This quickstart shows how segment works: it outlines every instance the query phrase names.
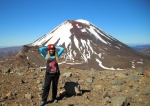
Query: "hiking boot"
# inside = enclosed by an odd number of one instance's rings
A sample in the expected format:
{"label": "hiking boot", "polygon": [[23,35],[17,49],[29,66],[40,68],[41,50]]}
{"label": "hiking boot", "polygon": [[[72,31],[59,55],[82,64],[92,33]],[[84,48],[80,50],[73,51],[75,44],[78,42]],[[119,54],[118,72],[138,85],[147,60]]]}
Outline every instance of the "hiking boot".
{"label": "hiking boot", "polygon": [[41,101],[40,106],[44,106],[45,104],[45,102],[43,101]]}
{"label": "hiking boot", "polygon": [[56,103],[59,101],[56,99],[54,99],[53,102]]}

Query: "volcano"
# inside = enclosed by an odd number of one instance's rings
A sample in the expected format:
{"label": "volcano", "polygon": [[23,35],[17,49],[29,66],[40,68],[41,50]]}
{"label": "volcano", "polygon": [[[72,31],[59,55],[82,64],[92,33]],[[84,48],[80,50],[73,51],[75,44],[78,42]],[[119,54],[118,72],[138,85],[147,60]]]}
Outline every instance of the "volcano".
{"label": "volcano", "polygon": [[88,70],[92,69],[101,70],[123,70],[128,68],[132,68],[149,66],[150,60],[150,58],[147,56],[138,52],[111,36],[100,29],[93,24],[85,20],[81,19],[77,20],[68,20],[64,22],[57,27],[34,42],[27,46],[27,45],[23,46],[21,51],[15,55],[6,59],[2,60],[0,66],[3,67],[12,67],[12,69],[16,70],[20,69],[24,69],[24,67],[33,68],[45,67],[45,61],[41,54],[39,53],[38,48],[42,46],[46,46],[49,44],[55,44],[55,45],[64,47],[64,52],[61,56],[59,60],[59,63],[60,67],[71,67],[77,69],[81,69]]}
{"label": "volcano", "polygon": [[62,61],[58,64],[68,65],[71,65],[72,67],[88,69],[91,68],[97,69],[101,69],[118,70],[128,68],[134,68],[137,66],[142,65],[145,58],[134,50],[123,43],[114,38],[97,27],[93,24],[85,20],[81,19],[77,20],[68,20],[61,24],[53,30],[47,34],[38,39],[33,43],[32,42],[31,46],[46,46],[49,44],[54,44],[58,46],[61,46],[65,48],[65,51],[61,57],[60,57]]}

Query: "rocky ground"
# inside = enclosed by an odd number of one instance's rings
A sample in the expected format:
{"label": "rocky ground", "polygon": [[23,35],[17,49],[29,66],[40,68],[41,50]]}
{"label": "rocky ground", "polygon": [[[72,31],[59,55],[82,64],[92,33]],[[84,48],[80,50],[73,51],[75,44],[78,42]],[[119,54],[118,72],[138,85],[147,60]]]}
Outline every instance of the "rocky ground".
{"label": "rocky ground", "polygon": [[[58,89],[58,103],[52,103],[51,100],[51,90],[50,92],[48,100],[47,106],[128,106],[126,105],[133,106],[150,106],[150,70],[148,69],[147,69],[143,71],[143,69],[132,69],[117,71],[98,71],[93,69],[89,70],[80,70],[69,67],[61,69],[61,75],[59,80]],[[42,71],[39,69],[31,69],[19,71],[15,71],[6,69],[5,71],[1,72],[0,73],[0,106],[39,106],[41,99],[42,90],[44,81],[44,70]],[[79,86],[80,84],[80,91],[82,92],[78,92],[79,88],[78,84]],[[78,86],[78,89],[74,89],[75,86]]]}

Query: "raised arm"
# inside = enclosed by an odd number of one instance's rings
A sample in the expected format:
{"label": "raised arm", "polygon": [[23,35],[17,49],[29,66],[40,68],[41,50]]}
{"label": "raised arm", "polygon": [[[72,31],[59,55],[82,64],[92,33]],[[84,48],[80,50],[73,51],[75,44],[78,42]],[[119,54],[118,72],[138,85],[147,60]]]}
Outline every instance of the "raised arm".
{"label": "raised arm", "polygon": [[45,58],[47,54],[46,50],[48,50],[48,47],[47,46],[43,46],[39,48],[40,53],[45,57],[43,58]]}
{"label": "raised arm", "polygon": [[58,57],[60,57],[60,55],[64,52],[64,48],[59,46],[55,46],[56,49],[59,50],[58,53]]}

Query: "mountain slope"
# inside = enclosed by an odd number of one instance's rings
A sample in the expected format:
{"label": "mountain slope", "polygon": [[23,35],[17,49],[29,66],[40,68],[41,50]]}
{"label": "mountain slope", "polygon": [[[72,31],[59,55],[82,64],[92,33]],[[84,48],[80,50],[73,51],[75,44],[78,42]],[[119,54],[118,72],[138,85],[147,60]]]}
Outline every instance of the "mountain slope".
{"label": "mountain slope", "polygon": [[14,46],[12,47],[8,47],[0,48],[0,58],[5,58],[13,55],[17,53],[21,50],[22,46]]}
{"label": "mountain slope", "polygon": [[80,69],[84,69],[88,70],[94,68],[92,69],[101,70],[120,70],[128,68],[145,67],[149,67],[150,61],[150,57],[143,55],[114,38],[86,20],[68,20],[61,24],[53,30],[47,34],[38,39],[29,46],[23,46],[21,51],[17,54],[11,57],[5,59],[1,59],[0,64],[0,70],[6,67],[10,67],[11,69],[18,70],[18,68],[22,69],[27,68],[34,68],[45,67],[45,61],[40,53],[39,54],[38,48],[42,46],[47,46],[47,45],[52,43],[58,46],[60,46],[64,47],[65,51],[64,52],[61,56],[59,62],[60,67],[72,67]]}
{"label": "mountain slope", "polygon": [[131,47],[138,51],[148,49],[150,48],[150,45],[139,45]]}
{"label": "mountain slope", "polygon": [[[63,46],[65,49],[65,51],[61,58],[65,60],[60,63],[61,64],[69,64],[83,68],[87,68],[105,69],[109,69],[113,70],[123,68],[131,67],[135,67],[135,63],[139,62],[143,62],[143,56],[142,56],[137,52],[131,48],[114,38],[98,28],[96,26],[85,20],[75,20],[77,21],[72,20],[68,20],[63,23],[57,27],[49,33],[43,36],[34,42],[31,46],[36,46],[40,45],[41,46],[43,45],[47,46],[47,45],[52,43],[59,46]],[[137,63],[136,66],[140,66]]]}
{"label": "mountain slope", "polygon": [[148,49],[140,50],[139,52],[144,54],[150,57],[150,48]]}

